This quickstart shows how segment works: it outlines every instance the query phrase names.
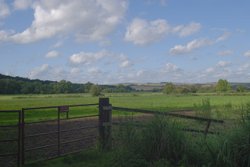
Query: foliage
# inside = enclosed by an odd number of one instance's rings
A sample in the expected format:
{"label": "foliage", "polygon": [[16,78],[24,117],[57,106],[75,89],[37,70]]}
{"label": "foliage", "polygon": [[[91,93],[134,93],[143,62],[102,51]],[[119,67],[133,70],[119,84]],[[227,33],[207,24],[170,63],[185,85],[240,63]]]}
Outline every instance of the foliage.
{"label": "foliage", "polygon": [[201,104],[194,104],[194,106],[196,113],[197,116],[201,116],[207,118],[211,118],[211,114],[212,108],[210,103],[210,99],[208,98],[203,98]]}
{"label": "foliage", "polygon": [[198,87],[194,85],[175,85],[172,83],[166,83],[163,89],[163,93],[168,94],[181,94],[196,93],[198,89]]}
{"label": "foliage", "polygon": [[240,109],[242,113],[242,120],[232,129],[229,130],[231,131],[226,131],[221,137],[218,141],[217,146],[216,144],[213,149],[211,146],[207,145],[210,154],[212,158],[211,159],[211,166],[220,167],[220,166],[237,167],[249,167],[250,165],[250,111],[250,103],[245,104],[247,105],[242,105]]}
{"label": "foliage", "polygon": [[173,83],[166,83],[163,89],[163,93],[167,94],[171,94],[175,92],[175,87]]}
{"label": "foliage", "polygon": [[[189,139],[180,129],[179,124],[173,122],[169,119],[162,117],[157,117],[145,125],[144,125],[142,129],[138,129],[128,124],[118,130],[118,138],[114,139],[120,141],[114,147],[115,150],[118,150],[115,159],[118,166],[134,166],[134,164],[140,164],[140,166],[164,166],[162,165],[173,166],[180,165],[187,160],[188,155],[193,149],[190,148],[191,145]],[[129,159],[135,157],[136,157],[137,161],[131,161],[134,163],[127,163]],[[123,165],[120,164],[122,161]]]}
{"label": "foliage", "polygon": [[101,90],[99,86],[97,85],[92,85],[90,89],[90,91],[89,91],[92,96],[97,96],[101,95]]}
{"label": "foliage", "polygon": [[219,92],[227,92],[231,91],[231,86],[229,82],[227,80],[219,79],[216,85],[216,91]]}
{"label": "foliage", "polygon": [[246,88],[242,85],[238,85],[236,89],[237,92],[241,92],[241,93],[246,91]]}
{"label": "foliage", "polygon": [[[72,83],[68,81],[64,80],[59,81],[59,82],[55,81],[51,81],[33,80],[25,78],[7,76],[0,74],[0,94],[47,94],[68,93],[88,93],[93,83],[88,82],[84,84],[80,84]],[[130,87],[121,84],[117,85],[104,85],[100,86],[101,88],[105,90],[106,93],[121,92],[131,92],[135,90]]]}
{"label": "foliage", "polygon": [[102,92],[105,93],[119,93],[117,92],[122,93],[128,92],[132,92],[136,91],[129,86],[126,86],[122,84],[117,84],[119,85],[104,85],[100,86],[102,87]]}

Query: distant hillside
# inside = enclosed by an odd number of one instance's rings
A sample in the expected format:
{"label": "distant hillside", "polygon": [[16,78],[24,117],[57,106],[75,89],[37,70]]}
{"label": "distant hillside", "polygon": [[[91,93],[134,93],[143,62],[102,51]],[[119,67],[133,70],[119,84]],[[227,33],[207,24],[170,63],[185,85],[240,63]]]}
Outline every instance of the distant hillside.
{"label": "distant hillside", "polygon": [[[58,81],[60,82],[54,81],[50,81],[46,80],[46,81],[35,79],[31,79],[20,77],[7,76],[7,75],[0,74],[0,94],[45,94],[66,93],[84,93],[89,92],[90,88],[94,84],[89,82],[84,84],[80,84],[72,83],[68,81],[64,80]],[[99,86],[103,92],[129,92],[134,91],[131,87],[122,85],[99,85]]]}
{"label": "distant hillside", "polygon": [[[162,82],[160,83],[153,83],[135,84],[137,83],[131,84],[127,84],[125,85],[129,86],[134,89],[138,91],[142,91],[157,92],[162,91],[166,83],[167,82]],[[216,84],[215,82],[210,82],[212,83],[192,83],[194,84],[186,83],[172,83],[177,87],[181,88],[190,87],[194,87],[197,89],[198,89],[203,92],[210,92],[214,90],[210,90],[215,88]],[[237,87],[241,86],[245,88],[246,90],[250,90],[250,83],[230,83],[232,90],[236,90],[237,88]]]}
{"label": "distant hillside", "polygon": [[250,89],[250,83],[230,83],[233,89],[235,89],[239,86],[242,86],[248,89]]}
{"label": "distant hillside", "polygon": [[[45,81],[37,79],[31,79],[15,76],[16,77],[0,74],[0,94],[44,94],[67,93],[84,93],[88,92],[93,84],[89,82],[84,84],[74,83],[64,80],[58,81],[60,82],[45,80]],[[166,83],[165,81],[160,83],[146,83],[142,84],[134,83],[127,83],[115,85],[99,85],[103,93],[126,92],[144,91],[147,92],[162,92]],[[207,92],[214,92],[216,83],[212,83],[187,84],[183,83],[172,83],[175,85],[179,92],[184,93]],[[238,87],[242,87],[246,90],[250,90],[250,83],[230,83],[233,91],[236,91]]]}
{"label": "distant hillside", "polygon": [[26,78],[15,76],[16,77],[6,75],[0,74],[0,79],[8,79],[17,81],[28,82],[35,82],[48,83],[46,84],[51,83],[56,83],[56,81],[52,81],[46,80],[45,81],[37,79],[32,79]]}

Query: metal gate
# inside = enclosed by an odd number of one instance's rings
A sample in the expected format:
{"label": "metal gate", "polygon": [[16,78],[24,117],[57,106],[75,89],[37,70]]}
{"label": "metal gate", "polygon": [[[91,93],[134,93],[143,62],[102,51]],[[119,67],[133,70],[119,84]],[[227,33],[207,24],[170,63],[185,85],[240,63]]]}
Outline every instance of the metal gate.
{"label": "metal gate", "polygon": [[0,116],[2,120],[6,119],[6,122],[1,122],[0,125],[0,166],[8,167],[15,166],[20,166],[21,154],[21,148],[20,150],[21,142],[21,111],[19,110],[0,110]]}
{"label": "metal gate", "polygon": [[[95,143],[97,138],[98,132],[98,107],[97,109],[98,104],[82,104],[80,105],[75,105],[53,106],[46,107],[26,108],[22,108],[22,122],[23,122],[21,151],[22,159],[21,157],[22,165],[32,163],[39,161],[51,159],[61,156],[82,151],[82,150],[91,146]],[[87,111],[89,106],[93,108],[93,105],[96,110],[96,114],[92,115],[82,116],[77,116],[77,117],[72,114],[70,116],[70,112],[79,111],[83,113]],[[32,112],[42,116],[49,114],[50,119],[31,121],[29,121],[34,119],[28,117],[33,116]]]}

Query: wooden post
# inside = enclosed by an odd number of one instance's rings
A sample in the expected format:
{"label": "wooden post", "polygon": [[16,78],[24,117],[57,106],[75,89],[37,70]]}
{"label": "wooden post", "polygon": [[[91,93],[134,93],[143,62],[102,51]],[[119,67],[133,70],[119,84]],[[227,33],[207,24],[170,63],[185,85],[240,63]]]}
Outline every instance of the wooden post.
{"label": "wooden post", "polygon": [[207,136],[208,132],[211,122],[211,120],[208,120],[207,125],[204,132],[205,136]]}
{"label": "wooden post", "polygon": [[109,98],[99,98],[99,138],[100,146],[101,150],[107,150],[111,149],[112,145],[112,138],[111,134],[112,122],[112,106],[113,105],[109,104]]}

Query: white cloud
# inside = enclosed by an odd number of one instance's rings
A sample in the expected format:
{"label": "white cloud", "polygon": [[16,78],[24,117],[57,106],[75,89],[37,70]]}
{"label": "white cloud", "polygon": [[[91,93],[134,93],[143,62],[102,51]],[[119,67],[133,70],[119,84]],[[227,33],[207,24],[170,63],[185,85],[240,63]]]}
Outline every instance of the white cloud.
{"label": "white cloud", "polygon": [[149,5],[159,4],[163,6],[166,6],[167,4],[167,0],[146,0],[146,4]]}
{"label": "white cloud", "polygon": [[127,28],[127,30],[125,36],[125,40],[133,43],[139,45],[143,45],[151,43],[157,41],[161,39],[168,33],[170,33],[171,29],[166,20],[160,19],[149,21],[142,19],[137,18],[132,21],[132,22]]}
{"label": "white cloud", "polygon": [[48,80],[59,81],[63,79],[64,79],[68,80],[70,76],[69,72],[59,67],[54,67],[50,65],[46,64],[44,64],[40,66],[35,68],[32,70],[31,71],[28,77],[32,79],[37,79]]}
{"label": "white cloud", "polygon": [[78,68],[75,67],[71,69],[70,72],[70,73],[74,75],[75,74],[77,74],[81,72],[81,70],[82,69]]}
{"label": "white cloud", "polygon": [[226,67],[232,64],[230,63],[232,62],[224,61],[219,61],[217,64],[218,67]]}
{"label": "white cloud", "polygon": [[58,48],[62,46],[63,45],[63,41],[59,41],[55,43],[52,47],[54,48]]}
{"label": "white cloud", "polygon": [[7,4],[6,4],[4,0],[0,0],[0,19],[2,19],[8,16],[9,14],[10,16],[10,10]]}
{"label": "white cloud", "polygon": [[13,33],[13,31],[7,31],[9,32],[0,30],[0,43],[2,39],[4,41],[8,40],[9,36],[9,35]]}
{"label": "white cloud", "polygon": [[33,0],[15,0],[13,3],[14,8],[18,10],[24,10],[32,6]]}
{"label": "white cloud", "polygon": [[222,50],[224,51],[219,51],[217,54],[220,56],[228,56],[233,54],[233,51],[231,50]]}
{"label": "white cloud", "polygon": [[126,0],[98,0],[94,1],[84,0],[66,0],[62,1],[58,0],[50,1],[52,0],[46,0],[42,1],[37,1],[31,6],[34,10],[34,19],[30,27],[29,27],[22,32],[10,35],[8,39],[0,39],[0,41],[3,40],[13,41],[19,43],[27,43],[34,42],[40,40],[62,35],[73,35],[77,40],[82,41],[96,41],[105,39],[106,36],[112,32],[115,28],[122,20],[125,12],[127,8],[127,4]]}
{"label": "white cloud", "polygon": [[160,0],[161,5],[165,6],[166,4],[167,6],[167,0]]}
{"label": "white cloud", "polygon": [[202,27],[200,23],[191,22],[190,24],[186,25],[181,25],[173,28],[173,32],[178,34],[181,37],[185,37],[193,34],[199,31],[201,28]]}
{"label": "white cloud", "polygon": [[211,73],[215,71],[215,69],[211,67],[209,68],[208,68],[204,71],[207,73]]}
{"label": "white cloud", "polygon": [[196,39],[194,40],[189,42],[185,45],[177,45],[170,49],[170,52],[172,55],[185,54],[189,53],[196,49],[198,49],[202,47],[207,46],[212,44],[212,41],[211,41],[207,39]]}
{"label": "white cloud", "polygon": [[70,64],[75,65],[89,65],[87,66],[100,65],[108,66],[112,65],[112,67],[117,66],[115,67],[119,67],[122,69],[130,67],[134,65],[132,61],[125,55],[123,54],[119,54],[104,50],[97,52],[82,52],[71,55],[69,59]]}
{"label": "white cloud", "polygon": [[244,71],[248,69],[249,67],[250,69],[250,64],[247,63],[242,65],[237,69],[240,71]]}
{"label": "white cloud", "polygon": [[43,64],[43,65],[32,70],[29,76],[29,78],[34,79],[38,78],[49,72],[50,66],[47,64]]}
{"label": "white cloud", "polygon": [[246,57],[250,57],[250,50],[249,50],[245,52],[244,55]]}
{"label": "white cloud", "polygon": [[[120,63],[119,67],[120,66],[122,68],[127,68],[133,66],[133,64],[128,58],[128,57],[123,54],[121,54],[118,56],[118,60]],[[117,57],[116,55],[114,58]]]}
{"label": "white cloud", "polygon": [[220,42],[225,40],[229,38],[231,35],[231,33],[226,31],[227,32],[225,32],[220,36],[216,39],[216,42]]}
{"label": "white cloud", "polygon": [[167,34],[171,34],[170,33],[179,35],[181,37],[185,37],[193,34],[197,32],[201,29],[201,24],[199,23],[191,22],[190,24],[186,25],[180,25],[175,27],[170,25],[167,21],[163,19],[159,19],[150,21],[144,19],[136,18],[132,20],[132,21],[127,28],[126,33],[124,39],[129,42],[131,42],[137,45],[144,45],[152,43],[160,40],[164,38]]}
{"label": "white cloud", "polygon": [[59,56],[61,54],[57,51],[53,50],[49,52],[44,56],[47,58],[54,58]]}
{"label": "white cloud", "polygon": [[123,60],[125,61],[121,62],[120,67],[125,68],[132,66],[132,63],[128,60]]}
{"label": "white cloud", "polygon": [[164,68],[164,70],[163,68],[164,72],[171,73],[171,72],[175,72],[180,70],[176,65],[171,63],[167,63]]}
{"label": "white cloud", "polygon": [[88,72],[92,75],[97,75],[102,73],[102,72],[99,68],[95,67],[92,67],[88,69]]}
{"label": "white cloud", "polygon": [[94,53],[90,52],[82,52],[74,54],[71,57],[70,55],[70,59],[69,59],[71,63],[76,65],[85,64],[90,64],[95,62],[101,59],[110,55],[110,53],[104,50],[99,52]]}

